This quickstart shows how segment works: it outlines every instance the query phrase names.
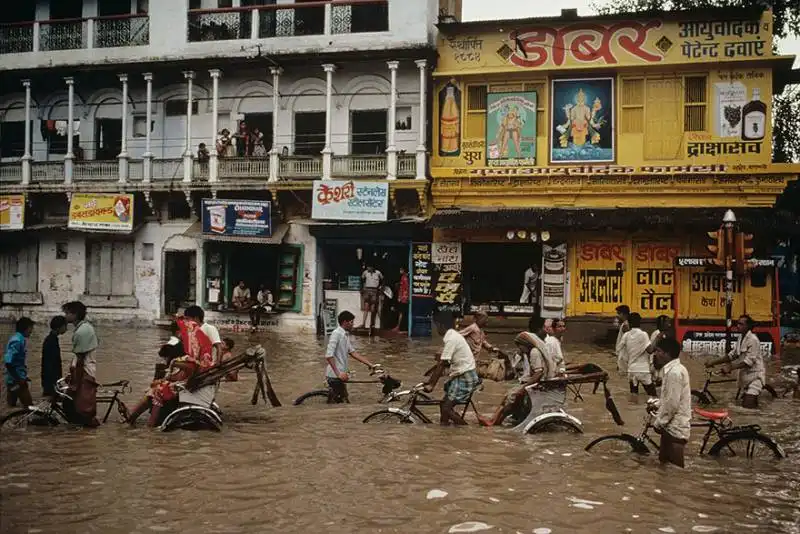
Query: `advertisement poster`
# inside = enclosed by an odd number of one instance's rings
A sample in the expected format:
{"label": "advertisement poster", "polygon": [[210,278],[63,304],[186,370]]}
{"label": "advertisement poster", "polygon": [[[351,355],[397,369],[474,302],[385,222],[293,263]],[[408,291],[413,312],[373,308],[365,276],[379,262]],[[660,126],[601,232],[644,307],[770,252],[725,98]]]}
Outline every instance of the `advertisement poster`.
{"label": "advertisement poster", "polygon": [[435,274],[434,295],[436,311],[439,312],[445,311],[450,312],[457,316],[462,315],[462,295],[463,291],[462,282],[462,274],[461,263],[456,264],[439,264],[435,265]]}
{"label": "advertisement poster", "polygon": [[432,245],[432,262],[435,264],[461,264],[462,260],[461,251],[461,243],[457,242],[434,242]]}
{"label": "advertisement poster", "polygon": [[[725,354],[725,341],[726,335],[724,331],[703,330],[701,326],[696,329],[687,330],[682,337],[682,349],[684,352],[696,355],[707,355],[720,356]],[[770,358],[774,351],[774,341],[770,332],[758,331],[754,331],[760,342],[762,357]],[[740,334],[735,332],[732,335],[732,343],[735,345],[739,341]]]}
{"label": "advertisement poster", "polygon": [[552,81],[551,97],[550,160],[554,163],[578,163],[611,162],[615,161],[614,131],[615,133],[614,84],[613,78],[587,78],[585,79],[556,79]]}
{"label": "advertisement poster", "polygon": [[440,119],[439,122],[439,155],[442,157],[456,157],[460,155],[461,135],[461,91],[452,79],[440,91],[438,96],[439,100]]}
{"label": "advertisement poster", "polygon": [[[714,83],[714,89],[715,105],[713,111],[715,118],[715,132],[718,137],[739,139],[743,141],[759,141],[764,139],[767,125],[767,106],[761,99],[760,87],[749,88],[743,81],[736,81]],[[731,78],[735,77],[736,73],[732,73]]]}
{"label": "advertisement poster", "polygon": [[507,92],[505,93],[491,93],[487,96],[486,143],[487,151],[486,155],[487,165],[498,166],[535,165],[536,151],[536,132],[537,92]]}
{"label": "advertisement poster", "polygon": [[20,230],[24,228],[25,199],[24,195],[0,195],[0,230]]}
{"label": "advertisement poster", "polygon": [[582,242],[578,245],[577,258],[577,275],[575,291],[576,295],[575,306],[575,313],[613,315],[617,306],[625,304],[630,294],[625,290],[629,286],[630,272],[627,267],[626,252],[626,243],[621,240],[611,239],[607,241]]}
{"label": "advertisement poster", "polygon": [[133,230],[133,220],[134,200],[131,194],[74,193],[71,199],[68,223],[68,228],[78,230],[88,230],[129,233]]}
{"label": "advertisement poster", "polygon": [[206,234],[232,236],[246,236],[271,237],[272,233],[271,214],[271,205],[270,201],[250,200],[202,199],[202,232]]}
{"label": "advertisement poster", "polygon": [[432,274],[431,243],[414,243],[412,246],[412,268],[411,291],[412,297],[417,298],[432,298]]}
{"label": "advertisement poster", "polygon": [[385,182],[371,182],[326,180],[314,181],[312,196],[312,218],[318,220],[365,221],[383,222],[388,219],[389,185]]}
{"label": "advertisement poster", "polygon": [[640,313],[643,318],[656,318],[661,315],[667,315],[671,317],[674,313],[674,261],[679,255],[681,248],[679,243],[660,243],[642,242],[633,244],[633,294],[634,298],[630,304],[632,310]]}
{"label": "advertisement poster", "polygon": [[543,244],[542,249],[542,274],[541,281],[542,287],[541,316],[545,318],[564,318],[566,306],[566,281],[567,259],[567,248],[566,244],[555,246]]}

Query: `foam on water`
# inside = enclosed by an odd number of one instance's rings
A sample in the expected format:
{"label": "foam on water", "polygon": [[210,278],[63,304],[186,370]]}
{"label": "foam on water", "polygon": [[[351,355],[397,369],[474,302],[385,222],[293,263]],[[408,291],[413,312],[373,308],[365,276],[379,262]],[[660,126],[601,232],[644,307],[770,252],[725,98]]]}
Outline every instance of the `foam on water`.
{"label": "foam on water", "polygon": [[493,528],[492,526],[482,522],[470,521],[454,525],[448,530],[448,533],[469,533],[483,531]]}
{"label": "foam on water", "polygon": [[432,489],[427,493],[426,497],[428,500],[444,498],[448,495],[448,492],[438,489]]}

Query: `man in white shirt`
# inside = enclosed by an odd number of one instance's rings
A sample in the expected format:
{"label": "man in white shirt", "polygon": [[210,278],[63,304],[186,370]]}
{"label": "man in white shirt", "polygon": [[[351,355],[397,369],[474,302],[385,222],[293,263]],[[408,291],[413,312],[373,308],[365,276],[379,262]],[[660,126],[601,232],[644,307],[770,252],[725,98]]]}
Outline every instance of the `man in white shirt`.
{"label": "man in white shirt", "polygon": [[740,333],[740,339],[729,354],[720,358],[712,360],[706,363],[706,367],[711,367],[721,364],[727,364],[723,369],[724,374],[728,374],[734,370],[739,370],[738,385],[740,394],[742,394],[742,407],[754,409],[758,408],[758,398],[766,383],[765,366],[758,337],[752,330],[755,323],[749,315],[741,315],[737,322],[737,328]]}
{"label": "man in white shirt", "polygon": [[362,274],[362,288],[361,292],[362,302],[363,320],[360,328],[366,328],[368,317],[370,320],[370,327],[374,327],[376,318],[380,287],[383,281],[383,276],[381,272],[375,269],[373,265],[368,265],[366,269]]}
{"label": "man in white shirt", "polygon": [[466,425],[464,419],[454,409],[457,404],[462,404],[470,400],[473,393],[481,384],[481,380],[477,374],[474,356],[466,340],[454,329],[455,323],[451,313],[441,312],[436,314],[435,320],[439,334],[443,336],[444,346],[438,363],[430,375],[425,390],[429,392],[433,390],[444,371],[449,369],[449,379],[444,385],[445,395],[440,405],[441,425],[446,426],[451,420],[457,425]]}
{"label": "man in white shirt", "polygon": [[673,338],[664,338],[658,342],[654,355],[654,366],[658,369],[663,369],[663,381],[660,399],[654,401],[648,405],[648,412],[657,409],[652,423],[653,427],[661,436],[661,440],[659,448],[659,459],[662,464],[671,463],[680,467],[684,468],[684,450],[690,436],[691,418],[691,395],[689,373],[680,361],[680,344]]}
{"label": "man in white shirt", "polygon": [[615,345],[615,354],[619,360],[619,353],[617,348],[619,345],[622,337],[630,328],[628,321],[630,314],[630,308],[626,305],[621,305],[616,308],[617,315],[615,319],[615,324],[618,325],[618,332]]}
{"label": "man in white shirt", "polygon": [[222,341],[219,332],[216,327],[204,321],[204,311],[200,306],[194,305],[186,308],[184,312],[184,316],[193,320],[200,324],[203,332],[209,339],[212,344],[212,354],[215,364],[220,363],[222,352]]}
{"label": "man in white shirt", "polygon": [[657,394],[650,370],[650,355],[647,350],[650,345],[650,336],[641,329],[641,315],[635,312],[630,314],[628,321],[630,329],[622,335],[617,346],[618,360],[618,366],[621,373],[627,373],[631,394],[639,394],[639,384],[643,385],[646,393],[654,398]]}
{"label": "man in white shirt", "polygon": [[235,310],[239,311],[244,310],[249,308],[251,301],[251,294],[250,290],[242,279],[233,290],[232,295],[232,305]]}

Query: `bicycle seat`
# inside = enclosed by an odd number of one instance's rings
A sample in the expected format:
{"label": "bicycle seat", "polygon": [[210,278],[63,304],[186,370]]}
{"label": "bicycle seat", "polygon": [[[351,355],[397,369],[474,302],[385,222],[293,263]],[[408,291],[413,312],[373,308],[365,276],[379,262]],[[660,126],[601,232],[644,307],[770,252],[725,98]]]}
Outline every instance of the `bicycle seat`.
{"label": "bicycle seat", "polygon": [[709,420],[718,421],[727,418],[729,413],[727,410],[705,410],[700,408],[694,407],[694,413],[701,417]]}

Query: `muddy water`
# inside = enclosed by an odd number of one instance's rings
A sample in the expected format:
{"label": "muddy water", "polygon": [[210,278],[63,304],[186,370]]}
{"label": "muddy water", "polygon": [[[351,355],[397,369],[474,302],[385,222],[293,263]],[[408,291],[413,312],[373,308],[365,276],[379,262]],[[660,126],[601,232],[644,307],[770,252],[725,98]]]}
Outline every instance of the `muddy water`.
{"label": "muddy water", "polygon": [[[582,449],[595,436],[619,431],[604,410],[602,395],[586,395],[584,402],[569,401],[568,410],[584,422],[586,434],[517,435],[504,429],[441,428],[437,425],[380,426],[362,425],[362,418],[377,408],[378,389],[371,385],[351,386],[352,405],[292,407],[292,398],[322,383],[321,344],[313,338],[267,334],[233,336],[240,347],[257,340],[268,349],[269,373],[284,407],[249,406],[254,376],[245,370],[238,383],[224,383],[218,399],[227,419],[223,433],[159,433],[143,428],[130,429],[113,421],[98,430],[34,429],[0,435],[0,533],[97,532],[109,533],[186,532],[223,533],[288,532],[435,533],[485,527],[488,532],[800,532],[800,433],[796,421],[798,401],[782,400],[766,403],[759,414],[733,409],[736,423],[757,422],[792,455],[784,462],[747,465],[698,457],[699,435],[695,434],[687,453],[687,470],[661,469],[654,458],[603,459]],[[99,380],[131,379],[136,393],[144,390],[152,374],[153,353],[165,334],[156,329],[131,332],[100,327]],[[374,361],[381,362],[407,385],[415,384],[430,363],[431,342],[362,340],[359,347]],[[645,398],[635,402],[626,392],[626,384],[614,376],[613,391],[630,433],[638,433]],[[613,361],[602,349],[567,344],[570,361],[594,361],[610,369]],[[491,382],[478,396],[480,410],[488,413],[501,398],[505,386]],[[38,355],[43,333],[37,331],[31,344],[31,375],[38,391]],[[687,361],[695,385],[703,380],[699,362]],[[443,498],[427,499],[430,489],[447,493]],[[724,398],[732,396],[730,388],[716,386]],[[132,406],[137,395],[127,395],[125,402]]]}

